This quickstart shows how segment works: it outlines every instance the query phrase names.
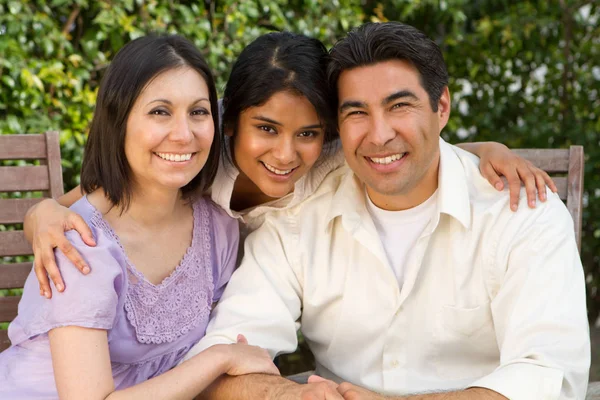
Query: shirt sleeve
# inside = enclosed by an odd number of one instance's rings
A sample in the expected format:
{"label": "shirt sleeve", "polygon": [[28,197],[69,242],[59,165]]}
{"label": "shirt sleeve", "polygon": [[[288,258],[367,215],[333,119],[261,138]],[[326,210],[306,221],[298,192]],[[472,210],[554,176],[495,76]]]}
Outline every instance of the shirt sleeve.
{"label": "shirt sleeve", "polygon": [[239,224],[237,220],[229,216],[217,206],[211,203],[214,214],[213,225],[214,245],[215,243],[214,293],[213,298],[215,302],[220,299],[227,284],[237,265],[237,258],[239,246]]}
{"label": "shirt sleeve", "polygon": [[512,400],[541,399],[585,399],[590,363],[590,343],[586,307],[584,274],[575,239],[572,219],[558,197],[553,195],[535,210],[523,209],[531,215],[519,222],[510,222],[497,241],[497,250],[491,266],[493,280],[496,284],[492,286],[492,312],[501,358],[499,367],[492,373],[474,382],[471,386],[491,389]]}
{"label": "shirt sleeve", "polygon": [[285,240],[294,240],[295,234],[284,222],[284,216],[276,220],[267,219],[261,227],[248,236],[244,248],[245,252],[241,265],[233,274],[218,305],[214,310],[204,338],[189,351],[186,360],[215,344],[235,342],[238,334],[244,334],[251,345],[259,346],[268,350],[273,358],[280,353],[293,352],[297,346],[296,332],[299,327],[298,321],[301,311],[301,288],[291,263],[289,251],[290,245]]}
{"label": "shirt sleeve", "polygon": [[96,235],[97,247],[90,247],[86,246],[77,232],[71,231],[66,234],[76,250],[89,262],[91,272],[87,275],[83,275],[59,250],[55,251],[56,262],[65,283],[65,290],[61,294],[50,280],[53,295],[50,300],[39,295],[39,285],[33,270],[29,275],[25,283],[23,296],[20,302],[18,315],[14,322],[22,328],[20,330],[23,334],[22,340],[47,332],[52,329],[65,326],[77,326],[89,328],[108,329],[112,327],[118,306],[119,295],[123,286],[124,264],[119,262],[120,254],[118,245],[109,237],[101,233]]}

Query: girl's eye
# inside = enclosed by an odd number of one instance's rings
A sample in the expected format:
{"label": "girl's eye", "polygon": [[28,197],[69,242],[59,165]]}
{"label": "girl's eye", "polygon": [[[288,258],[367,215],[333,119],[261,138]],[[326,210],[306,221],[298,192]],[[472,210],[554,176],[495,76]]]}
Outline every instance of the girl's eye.
{"label": "girl's eye", "polygon": [[299,135],[297,136],[304,138],[310,138],[315,137],[319,134],[317,132],[313,131],[306,131],[299,133]]}
{"label": "girl's eye", "polygon": [[266,126],[262,125],[257,127],[259,128],[259,129],[265,132],[274,134],[276,131],[275,129],[269,126]]}
{"label": "girl's eye", "polygon": [[155,109],[149,112],[150,115],[163,115],[161,116],[169,115],[169,114],[166,110],[162,109]]}
{"label": "girl's eye", "polygon": [[194,116],[203,115],[209,115],[209,113],[207,109],[202,108],[200,109],[194,110],[190,113]]}

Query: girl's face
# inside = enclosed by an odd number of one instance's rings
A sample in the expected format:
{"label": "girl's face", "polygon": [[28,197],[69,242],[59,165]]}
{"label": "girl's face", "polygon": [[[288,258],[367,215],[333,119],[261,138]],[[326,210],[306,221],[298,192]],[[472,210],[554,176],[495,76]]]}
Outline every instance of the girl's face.
{"label": "girl's face", "polygon": [[127,120],[125,143],[125,155],[132,171],[134,184],[146,187],[156,187],[179,189],[187,184],[200,172],[207,160],[214,135],[214,126],[209,98],[209,91],[205,81],[199,73],[190,67],[185,66],[163,72],[150,81],[136,100]]}
{"label": "girl's face", "polygon": [[292,192],[297,181],[308,172],[318,159],[322,149],[324,137],[324,128],[313,105],[303,96],[286,90],[275,94],[263,105],[246,109],[239,115],[238,128],[233,144],[235,162],[240,171],[240,178],[246,178],[253,183],[257,191],[272,198],[280,198]]}

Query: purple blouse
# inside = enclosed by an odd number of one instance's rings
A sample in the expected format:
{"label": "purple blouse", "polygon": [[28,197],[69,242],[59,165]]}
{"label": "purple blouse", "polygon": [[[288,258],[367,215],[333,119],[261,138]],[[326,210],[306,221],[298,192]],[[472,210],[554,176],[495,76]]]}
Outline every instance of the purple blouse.
{"label": "purple blouse", "polygon": [[87,221],[96,239],[97,247],[87,247],[76,231],[67,232],[67,236],[74,246],[90,264],[91,272],[85,276],[60,252],[55,252],[57,263],[65,282],[66,290],[61,294],[53,287],[53,297],[49,300],[39,295],[38,282],[32,270],[26,282],[23,296],[19,304],[18,315],[8,328],[12,346],[0,354],[0,399],[58,399],[53,372],[48,333],[53,328],[64,326],[77,326],[107,330],[112,372],[117,389],[123,389],[159,375],[176,366],[190,348],[204,336],[213,303],[219,299],[235,267],[239,237],[238,223],[205,197],[198,200],[193,205],[194,224],[192,242],[176,269],[158,285],[148,282],[128,259],[116,235],[102,216],[84,197],[70,207]]}

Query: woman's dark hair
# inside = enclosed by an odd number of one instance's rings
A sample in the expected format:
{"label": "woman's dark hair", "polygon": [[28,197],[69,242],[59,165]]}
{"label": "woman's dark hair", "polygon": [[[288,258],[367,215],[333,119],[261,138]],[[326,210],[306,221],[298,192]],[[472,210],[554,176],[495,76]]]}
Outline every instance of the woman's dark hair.
{"label": "woman's dark hair", "polygon": [[[264,104],[275,94],[282,91],[289,91],[306,97],[315,109],[325,132],[325,143],[337,138],[336,114],[330,111],[331,94],[327,83],[326,68],[328,60],[328,53],[325,47],[319,40],[288,32],[276,32],[263,35],[256,39],[242,51],[234,65],[225,89],[223,101],[223,127],[222,134],[230,130],[235,138],[238,128],[239,116],[246,109]],[[225,152],[226,156],[233,154]]]}
{"label": "woman's dark hair", "polygon": [[349,32],[346,37],[337,42],[331,50],[327,73],[334,100],[332,104],[334,109],[337,110],[337,82],[341,73],[345,70],[391,60],[405,60],[411,63],[419,72],[421,85],[428,94],[431,107],[433,111],[437,111],[439,99],[448,83],[448,74],[441,50],[432,40],[419,30],[409,25],[396,22],[387,22],[385,23],[367,23]]}
{"label": "woman's dark hair", "polygon": [[132,193],[131,170],[125,155],[125,140],[127,121],[131,110],[136,100],[142,91],[156,76],[165,71],[186,66],[196,70],[203,78],[208,88],[215,133],[207,161],[200,173],[181,189],[183,196],[189,199],[195,194],[203,191],[211,185],[216,173],[220,154],[221,138],[218,134],[219,123],[218,116],[218,100],[213,76],[207,64],[198,49],[189,41],[181,36],[173,35],[164,36],[150,35],[129,42],[114,57],[100,85],[96,105],[84,154],[81,173],[81,188],[88,193],[98,188],[102,188],[113,205],[119,205],[125,210],[130,202]]}

